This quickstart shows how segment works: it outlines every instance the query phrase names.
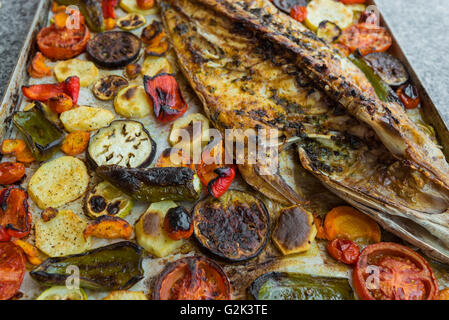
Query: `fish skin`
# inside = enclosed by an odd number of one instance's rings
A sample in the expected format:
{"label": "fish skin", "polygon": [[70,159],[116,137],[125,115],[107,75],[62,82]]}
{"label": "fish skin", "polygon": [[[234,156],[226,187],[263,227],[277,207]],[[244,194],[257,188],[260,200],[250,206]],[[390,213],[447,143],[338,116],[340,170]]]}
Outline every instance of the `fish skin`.
{"label": "fish skin", "polygon": [[301,24],[278,10],[269,0],[197,0],[201,3],[224,15],[241,23],[247,28],[258,32],[268,39],[297,55],[297,63],[317,85],[333,99],[345,107],[348,112],[371,127],[390,152],[399,159],[407,161],[408,165],[421,171],[434,181],[449,189],[449,166],[443,154],[436,144],[423,133],[407,116],[402,106],[395,102],[385,103],[379,100],[373,88],[362,72],[346,58],[339,55],[337,50],[332,48]]}

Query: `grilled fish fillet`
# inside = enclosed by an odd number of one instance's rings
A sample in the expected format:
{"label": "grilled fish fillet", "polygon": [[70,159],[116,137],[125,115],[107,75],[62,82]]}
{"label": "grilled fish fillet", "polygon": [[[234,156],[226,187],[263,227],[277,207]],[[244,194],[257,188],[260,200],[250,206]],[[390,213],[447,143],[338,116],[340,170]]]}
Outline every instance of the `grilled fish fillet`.
{"label": "grilled fish fillet", "polygon": [[296,54],[296,63],[314,82],[334,100],[339,102],[348,112],[371,127],[390,152],[398,158],[407,161],[409,165],[421,171],[434,181],[449,189],[449,166],[443,154],[436,144],[430,139],[409,119],[401,106],[395,102],[388,103],[380,101],[371,85],[362,72],[346,58],[341,57],[338,53],[301,24],[278,10],[269,0],[198,0],[202,3],[212,8],[217,12],[235,20],[252,30],[256,31],[271,41]]}

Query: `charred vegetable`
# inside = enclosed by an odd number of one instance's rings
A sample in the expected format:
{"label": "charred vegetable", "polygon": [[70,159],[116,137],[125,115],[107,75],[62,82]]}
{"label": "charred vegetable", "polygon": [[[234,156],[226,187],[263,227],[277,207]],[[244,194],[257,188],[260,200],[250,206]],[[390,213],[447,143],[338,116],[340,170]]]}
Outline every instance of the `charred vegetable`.
{"label": "charred vegetable", "polygon": [[144,28],[141,35],[141,39],[145,44],[149,45],[153,43],[158,42],[165,36],[161,22],[154,20],[151,24]]}
{"label": "charred vegetable", "polygon": [[391,86],[398,86],[402,85],[408,81],[409,76],[404,66],[400,60],[388,53],[382,52],[375,52],[362,57],[365,61],[375,72],[384,82]]}
{"label": "charred vegetable", "polygon": [[212,261],[206,258],[197,256],[180,259],[167,265],[157,278],[153,292],[153,299],[158,300],[230,300],[231,286],[226,275],[219,265]]}
{"label": "charred vegetable", "polygon": [[117,92],[128,85],[128,81],[124,78],[120,76],[114,75],[109,75],[97,81],[93,86],[92,90],[95,96],[99,99],[105,101],[113,99]]}
{"label": "charred vegetable", "polygon": [[107,215],[103,215],[90,222],[84,231],[84,238],[87,238],[91,236],[99,238],[110,239],[130,239],[132,234],[133,230],[132,226],[125,220],[121,218]]}
{"label": "charred vegetable", "polygon": [[277,224],[273,232],[273,240],[281,252],[285,255],[303,252],[308,250],[315,238],[317,231],[313,221],[313,217],[311,213],[306,211],[298,206],[294,206],[281,210],[278,219]]}
{"label": "charred vegetable", "polygon": [[288,14],[290,13],[291,9],[297,6],[303,7],[307,6],[308,1],[306,0],[273,0],[272,3],[278,8]]}
{"label": "charred vegetable", "polygon": [[130,213],[135,202],[129,197],[113,186],[109,182],[104,181],[95,186],[86,196],[84,204],[84,210],[87,216],[91,218],[96,218],[105,215],[114,216],[123,218]]}
{"label": "charred vegetable", "polygon": [[269,214],[263,202],[248,193],[234,190],[230,190],[219,199],[210,197],[200,202],[195,206],[193,215],[194,233],[196,238],[202,246],[215,255],[230,261],[241,261],[250,259],[256,256],[262,251],[266,244],[270,231]]}
{"label": "charred vegetable", "polygon": [[40,294],[35,300],[88,300],[87,296],[84,290],[80,288],[81,289],[69,289],[65,286],[53,286]]}
{"label": "charred vegetable", "polygon": [[23,178],[25,174],[25,167],[22,163],[16,162],[3,162],[1,163],[0,164],[0,184],[6,185],[15,183],[17,182]]}
{"label": "charred vegetable", "polygon": [[261,276],[254,281],[250,288],[250,292],[255,299],[260,300],[354,300],[354,295],[350,285],[347,279],[339,278],[321,277],[302,274],[297,274],[279,273],[273,272]]}
{"label": "charred vegetable", "polygon": [[107,180],[119,189],[128,194],[136,200],[148,202],[155,202],[167,200],[178,201],[194,201],[199,198],[201,190],[201,184],[198,178],[190,168],[181,167],[173,168],[149,168],[145,169],[137,168],[128,168],[116,165],[104,165],[97,168],[96,172],[102,177]]}
{"label": "charred vegetable", "polygon": [[80,276],[80,283],[81,287],[97,290],[115,290],[128,289],[143,278],[143,271],[141,266],[142,256],[142,249],[137,245],[128,241],[125,241],[98,248],[84,253],[64,257],[50,258],[45,261],[30,273],[31,277],[35,280],[46,285],[64,285],[66,280],[71,275],[69,266],[75,266],[79,268]]}
{"label": "charred vegetable", "polygon": [[154,114],[157,120],[162,123],[166,123],[175,120],[184,114],[187,109],[187,105],[183,97],[177,81],[173,75],[169,74],[159,74],[153,77],[145,76],[144,79],[144,85],[146,93],[149,95],[153,103]]}
{"label": "charred vegetable", "polygon": [[28,194],[23,188],[12,186],[7,188],[3,188],[0,192],[0,241],[8,241],[13,237],[18,238],[22,238],[28,235],[31,230],[31,221],[32,217],[28,205]]}
{"label": "charred vegetable", "polygon": [[338,25],[342,29],[349,27],[353,22],[353,13],[351,9],[338,1],[330,0],[313,0],[308,3],[307,8],[307,17],[305,23],[308,27],[314,31],[316,31],[322,21],[326,20],[331,21]]}
{"label": "charred vegetable", "polygon": [[114,100],[114,108],[117,113],[122,116],[129,118],[143,118],[151,114],[152,104],[150,99],[146,93],[144,88],[140,85],[131,85],[120,90],[117,94]]}
{"label": "charred vegetable", "polygon": [[117,20],[117,24],[121,29],[126,30],[133,30],[141,27],[146,24],[146,20],[144,16],[140,14],[135,13],[131,13],[124,16],[122,17]]}
{"label": "charred vegetable", "polygon": [[169,209],[164,219],[164,229],[167,234],[171,239],[175,240],[186,239],[190,237],[193,232],[193,228],[192,219],[190,215],[183,206],[179,206],[174,208]]}
{"label": "charred vegetable", "polygon": [[121,68],[134,61],[138,57],[141,47],[141,42],[138,37],[129,32],[119,31],[109,31],[98,34],[88,42],[87,51],[94,62],[98,65],[105,68]]}
{"label": "charred vegetable", "polygon": [[115,120],[108,127],[102,128],[92,137],[87,150],[87,158],[90,164],[94,168],[98,166],[111,164],[122,165],[130,168],[141,167],[145,167],[152,163],[156,152],[156,145],[148,132],[140,122],[128,120]]}
{"label": "charred vegetable", "polygon": [[320,23],[317,30],[317,36],[321,38],[330,43],[334,42],[341,36],[342,32],[342,31],[338,25],[331,21],[325,20]]}
{"label": "charred vegetable", "polygon": [[23,111],[14,113],[13,118],[13,123],[26,138],[26,142],[34,156],[37,160],[42,161],[49,159],[57,150],[63,139],[63,132],[50,121],[45,116],[41,108],[37,106],[28,111]]}
{"label": "charred vegetable", "polygon": [[421,102],[417,88],[410,84],[406,84],[398,88],[396,92],[399,98],[406,109],[413,109],[417,108],[420,104]]}
{"label": "charred vegetable", "polygon": [[95,0],[56,0],[56,2],[62,5],[69,6],[77,6],[80,10],[85,19],[88,26],[92,31],[97,32],[101,32],[105,30],[102,8],[100,2]]}

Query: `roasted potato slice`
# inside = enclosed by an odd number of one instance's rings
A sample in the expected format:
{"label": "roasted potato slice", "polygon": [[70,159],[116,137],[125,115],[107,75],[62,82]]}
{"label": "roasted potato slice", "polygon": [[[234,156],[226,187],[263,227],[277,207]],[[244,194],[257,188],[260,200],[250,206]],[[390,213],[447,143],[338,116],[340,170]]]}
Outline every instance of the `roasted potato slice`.
{"label": "roasted potato slice", "polygon": [[137,291],[119,290],[115,290],[117,291],[112,291],[102,300],[149,300],[145,293],[141,291]]}
{"label": "roasted potato slice", "polygon": [[160,73],[170,73],[170,75],[173,71],[172,67],[170,63],[166,57],[148,56],[147,56],[144,61],[142,67],[142,75],[152,77]]}
{"label": "roasted potato slice", "polygon": [[142,118],[147,116],[150,114],[152,107],[152,102],[146,93],[144,87],[139,85],[133,85],[122,89],[119,91],[114,101],[114,107],[116,112],[121,115],[128,118]]}
{"label": "roasted potato slice", "polygon": [[179,149],[189,149],[188,153],[191,153],[193,149],[198,146],[201,148],[204,145],[208,143],[209,137],[209,120],[203,115],[199,113],[194,113],[182,117],[178,119],[173,123],[171,131],[169,137],[169,142],[171,146],[174,146]]}
{"label": "roasted potato slice", "polygon": [[78,76],[80,79],[80,85],[83,87],[87,87],[95,81],[98,76],[99,71],[95,64],[89,61],[82,60],[76,59],[71,59],[69,60],[59,61],[54,68],[54,72],[56,77],[59,82],[61,82],[71,76]]}
{"label": "roasted potato slice", "polygon": [[86,106],[81,106],[64,112],[60,115],[60,119],[63,124],[65,129],[69,132],[78,131],[93,131],[109,125],[114,119],[114,114],[110,111],[105,109]]}
{"label": "roasted potato slice", "polygon": [[307,6],[307,16],[305,22],[307,26],[315,32],[318,28],[320,23],[325,20],[332,21],[342,29],[349,27],[353,22],[353,13],[351,9],[347,7],[342,3],[337,1],[331,0],[312,0]]}

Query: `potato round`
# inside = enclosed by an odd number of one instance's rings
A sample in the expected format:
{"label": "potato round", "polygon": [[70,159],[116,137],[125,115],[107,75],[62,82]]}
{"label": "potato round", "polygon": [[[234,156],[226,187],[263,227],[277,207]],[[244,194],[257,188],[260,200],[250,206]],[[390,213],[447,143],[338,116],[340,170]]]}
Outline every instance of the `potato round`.
{"label": "potato round", "polygon": [[83,161],[71,156],[64,156],[45,163],[34,173],[29,182],[28,191],[32,200],[37,204],[39,208],[44,209],[50,207],[56,208],[79,198],[85,193],[89,182],[89,175],[86,166]]}
{"label": "potato round", "polygon": [[60,119],[63,124],[65,129],[69,132],[78,131],[90,131],[97,130],[103,127],[107,126],[112,122],[114,118],[114,114],[110,111],[105,109],[85,106],[81,106],[64,112],[60,115]]}
{"label": "potato round", "polygon": [[97,79],[99,71],[95,64],[89,61],[82,60],[76,59],[67,60],[58,62],[55,67],[54,72],[57,79],[60,83],[70,76],[78,76],[80,79],[80,85],[83,87],[87,87]]}
{"label": "potato round", "polygon": [[161,73],[171,73],[174,71],[173,70],[170,63],[166,57],[148,56],[147,56],[144,61],[142,67],[141,73],[145,76],[153,77],[158,74]]}
{"label": "potato round", "polygon": [[312,0],[307,6],[307,17],[305,22],[308,27],[314,31],[318,29],[320,22],[327,20],[333,22],[337,25],[342,29],[349,27],[353,22],[353,13],[351,9],[346,7],[343,3],[332,0]]}
{"label": "potato round", "polygon": [[114,107],[116,112],[121,115],[128,118],[142,118],[149,115],[152,107],[152,103],[150,99],[147,95],[143,86],[135,85],[121,89],[117,94],[114,101]]}

